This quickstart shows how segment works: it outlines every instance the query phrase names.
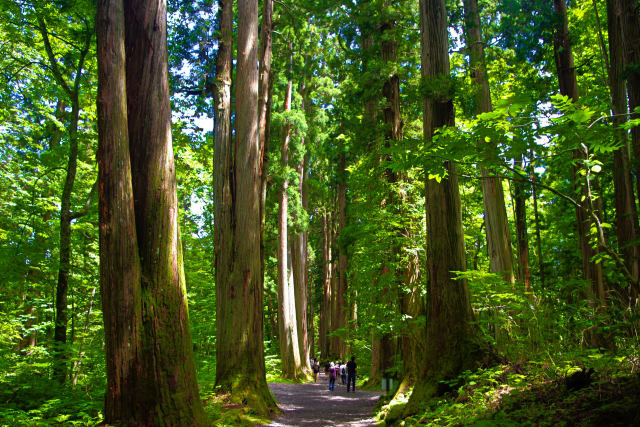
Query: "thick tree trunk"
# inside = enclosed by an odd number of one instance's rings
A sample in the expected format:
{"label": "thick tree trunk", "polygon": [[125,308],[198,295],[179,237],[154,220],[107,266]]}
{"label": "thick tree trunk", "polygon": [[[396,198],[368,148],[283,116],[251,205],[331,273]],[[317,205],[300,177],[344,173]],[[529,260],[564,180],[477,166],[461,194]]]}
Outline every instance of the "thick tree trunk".
{"label": "thick tree trunk", "polygon": [[[144,425],[199,425],[204,417],[198,394],[188,321],[177,217],[177,203],[170,134],[170,121],[166,45],[166,11],[164,3],[140,5],[124,4],[121,0],[101,0],[98,4],[97,22],[99,75],[98,114],[99,146],[101,289],[105,327],[107,371],[107,389],[105,397],[105,421],[109,424]],[[143,19],[139,12],[156,11],[151,21]],[[139,56],[141,52],[154,52],[154,55]],[[136,107],[126,102],[135,99]],[[143,70],[147,70],[146,78],[141,77]],[[125,59],[126,50],[131,55]]]}
{"label": "thick tree trunk", "polygon": [[[636,240],[638,233],[638,220],[635,201],[629,154],[630,150],[627,133],[619,128],[625,121],[628,108],[624,79],[624,40],[622,30],[624,26],[623,12],[617,0],[607,0],[608,31],[610,63],[609,77],[615,138],[622,143],[622,147],[614,152],[614,166],[613,170],[616,217],[616,227],[619,249],[622,254],[629,271],[637,282],[640,273],[638,247]],[[632,299],[637,293],[637,289],[629,288],[634,290],[630,296]]]}
{"label": "thick tree trunk", "polygon": [[[504,199],[504,193],[501,179],[495,177],[495,170],[482,167],[481,172],[482,178],[481,182],[483,197],[484,211],[490,262],[491,272],[502,274],[505,281],[513,284],[515,280],[513,269],[513,257],[508,223]],[[484,113],[492,111],[490,91],[484,56],[484,48],[477,0],[464,0],[464,6],[466,41],[469,56],[471,78],[478,87],[475,97],[476,107],[475,114]],[[495,150],[495,142],[491,142],[494,146],[488,151]],[[499,159],[488,158],[490,161]]]}
{"label": "thick tree trunk", "polygon": [[99,174],[100,272],[102,307],[105,327],[107,388],[105,395],[105,422],[111,424],[143,422],[134,403],[138,401],[139,394],[148,392],[141,389],[143,372],[139,372],[137,365],[143,351],[142,337],[144,333],[142,324],[141,269],[136,231],[132,176],[129,148],[125,74],[125,26],[122,0],[99,0],[97,18],[98,95],[97,99],[99,146],[98,154]]}
{"label": "thick tree trunk", "polygon": [[[435,394],[438,381],[456,376],[465,369],[473,369],[486,352],[478,338],[479,330],[472,324],[473,318],[467,282],[456,278],[452,271],[465,271],[465,259],[461,208],[456,167],[454,163],[447,161],[442,164],[448,174],[438,182],[434,179],[427,179],[425,203],[427,231],[427,275],[426,340],[428,344],[423,359],[423,372],[414,389],[407,407],[407,412],[414,411],[419,402]],[[420,11],[422,74],[425,79],[449,77],[447,14],[445,0],[420,0]],[[426,141],[430,143],[435,131],[441,127],[454,125],[454,109],[450,93],[428,93],[424,100],[423,130]]]}
{"label": "thick tree trunk", "polygon": [[[529,259],[529,246],[527,222],[526,211],[526,197],[525,183],[521,182],[515,182],[514,198],[515,200],[515,216],[516,236],[518,248],[518,254],[519,276],[523,283],[525,293],[530,295],[532,291],[531,286],[531,275]],[[522,170],[522,160],[523,156],[519,156],[514,159],[516,169]]]}
{"label": "thick tree trunk", "polygon": [[[101,2],[102,52],[107,68],[101,76],[111,85],[101,90],[104,115],[115,115],[117,120],[103,120],[103,129],[113,125],[118,127],[109,131],[121,151],[127,145],[122,127],[127,124],[131,175],[102,176],[111,181],[113,197],[123,200],[109,200],[109,192],[102,198],[107,201],[101,213],[111,227],[124,227],[119,234],[112,233],[113,243],[105,238],[111,264],[124,269],[108,269],[103,291],[105,302],[105,326],[113,357],[108,357],[109,370],[112,375],[106,398],[106,419],[112,424],[200,424],[204,418],[197,387],[188,318],[180,238],[177,219],[177,196],[171,137],[166,38],[166,3],[149,1],[145,2]],[[128,163],[124,154],[117,152],[117,162],[105,163],[104,174],[115,174]],[[123,9],[124,13],[124,51],[122,45]],[[126,85],[122,77],[126,68]],[[122,120],[125,110],[128,121]],[[123,106],[125,91],[127,104]],[[133,194],[128,194],[130,184]],[[103,226],[105,236],[108,230]]]}
{"label": "thick tree trunk", "polygon": [[[579,99],[577,82],[570,40],[565,0],[554,0],[554,11],[558,18],[559,23],[555,29],[554,40],[554,56],[559,80],[560,92],[576,103]],[[592,221],[584,208],[576,207],[576,216],[578,231],[579,246],[582,256],[583,274],[597,300],[604,303],[604,281],[601,264],[590,261],[599,251],[593,248],[589,242],[590,230]],[[585,160],[585,154],[579,149],[573,149],[573,155],[576,166],[572,166],[572,178],[576,189],[582,195],[585,205],[589,203],[586,185],[580,182],[580,164]],[[592,203],[597,206],[597,200]]]}
{"label": "thick tree trunk", "polygon": [[[258,126],[258,66],[257,62],[258,12],[257,0],[241,0],[238,4],[238,22],[236,106],[236,144],[231,146],[230,133],[225,133],[221,141],[216,141],[215,164],[216,195],[213,203],[222,210],[220,222],[216,216],[216,246],[217,350],[216,383],[223,391],[231,393],[232,399],[237,402],[246,402],[261,413],[266,413],[275,408],[275,402],[266,385],[263,340],[263,314],[262,263],[260,257],[261,216],[260,209],[261,191],[260,148]],[[221,34],[223,42],[231,44],[232,2],[225,2],[222,6]],[[225,62],[225,75],[218,80],[219,87],[226,87],[230,79],[230,62]]]}

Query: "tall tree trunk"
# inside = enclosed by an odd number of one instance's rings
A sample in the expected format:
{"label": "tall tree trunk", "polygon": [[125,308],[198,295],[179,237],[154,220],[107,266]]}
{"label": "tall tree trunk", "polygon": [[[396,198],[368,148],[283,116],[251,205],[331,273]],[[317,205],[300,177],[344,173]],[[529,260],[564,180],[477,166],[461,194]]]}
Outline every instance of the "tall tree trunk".
{"label": "tall tree trunk", "polygon": [[141,285],[142,281],[141,266],[136,229],[131,165],[129,147],[125,66],[125,25],[122,0],[99,0],[97,18],[98,95],[97,99],[99,144],[98,155],[100,189],[99,194],[100,272],[102,306],[105,330],[107,389],[105,395],[105,422],[109,424],[129,423],[140,418],[133,403],[138,401],[138,393],[147,393],[139,388],[139,379],[144,373],[137,370],[138,357],[143,350],[141,339],[143,335]]}
{"label": "tall tree trunk", "polygon": [[[627,133],[619,128],[625,121],[628,108],[624,79],[624,40],[622,30],[624,28],[622,10],[617,0],[607,0],[607,7],[610,63],[609,72],[609,80],[612,104],[614,131],[614,137],[622,143],[622,147],[614,152],[614,166],[613,170],[616,217],[616,227],[619,249],[623,255],[627,268],[637,283],[640,272],[637,238],[638,232],[638,220],[635,201],[629,154],[630,148]],[[629,297],[633,298],[637,295],[637,289],[632,285],[630,289],[634,291]]]}
{"label": "tall tree trunk", "polygon": [[529,165],[529,176],[531,181],[531,185],[533,204],[534,221],[535,225],[536,239],[536,255],[538,260],[538,264],[540,281],[540,285],[543,290],[545,287],[545,280],[543,256],[542,252],[541,233],[541,226],[538,207],[538,195],[535,180],[536,176],[531,162]]}
{"label": "tall tree trunk", "polygon": [[[502,274],[505,281],[513,284],[515,280],[513,269],[513,256],[504,198],[502,179],[495,177],[495,170],[482,167],[481,172],[482,178],[481,182],[483,197],[484,211],[488,245],[491,271]],[[476,113],[484,113],[492,111],[490,91],[484,56],[484,48],[477,0],[464,0],[464,6],[466,41],[470,59],[470,75],[477,87],[475,98],[476,106]],[[495,142],[491,142],[492,146],[489,151],[496,151]],[[499,160],[495,158],[488,158],[489,161]]]}
{"label": "tall tree trunk", "polygon": [[120,0],[99,0],[97,20],[99,74],[98,115],[99,136],[101,289],[105,327],[107,371],[107,390],[105,398],[105,421],[109,424],[133,424],[199,425],[205,421],[198,393],[189,327],[180,239],[177,220],[177,195],[171,143],[166,40],[166,8],[165,3],[125,4]]}
{"label": "tall tree trunk", "polygon": [[[302,367],[306,375],[311,375],[310,356],[310,343],[308,331],[308,311],[309,303],[308,299],[307,230],[304,228],[291,236],[291,246],[293,273],[294,280],[295,302],[298,339],[298,345]],[[298,203],[301,209],[306,212],[308,208],[308,196],[306,193],[306,166],[309,156],[305,154],[302,159],[296,167],[298,175]],[[306,99],[306,92],[304,88],[300,91],[303,99],[303,110],[307,104]],[[303,218],[299,218],[299,223],[306,218],[306,214]],[[304,137],[301,142],[303,148],[305,144]]]}
{"label": "tall tree trunk", "polygon": [[[616,8],[620,11],[620,20],[616,22],[621,23],[624,53],[624,69],[627,79],[627,90],[629,102],[629,108],[633,113],[636,108],[640,107],[640,2],[637,0],[615,0],[616,4]],[[640,127],[636,126],[631,131],[632,146],[634,155],[634,174],[636,178],[637,196],[640,202]],[[637,118],[639,114],[635,113],[632,117]]]}
{"label": "tall tree trunk", "polygon": [[321,304],[321,308],[319,316],[319,349],[321,354],[321,358],[325,359],[329,357],[329,341],[328,336],[330,324],[330,319],[331,315],[330,311],[332,271],[331,266],[332,252],[332,242],[330,226],[331,219],[326,211],[323,215],[323,232],[322,251],[323,265],[322,269],[323,273],[323,291]]}
{"label": "tall tree trunk", "polygon": [[[334,330],[341,329],[344,337],[345,330],[348,324],[349,308],[347,301],[348,284],[347,277],[347,249],[343,242],[337,242],[338,256],[337,270],[336,307],[336,324]],[[345,231],[347,223],[346,216],[347,198],[346,194],[347,190],[346,179],[346,154],[342,152],[339,159],[339,168],[338,199],[337,207],[338,209],[338,236],[342,237]],[[336,337],[336,346],[334,350],[334,354],[341,359],[346,358],[346,347],[344,338],[340,337]]]}
{"label": "tall tree trunk", "polygon": [[[80,50],[78,63],[72,73],[73,77],[72,83],[68,83],[60,68],[51,44],[47,26],[43,17],[38,16],[37,21],[39,31],[43,39],[50,69],[56,82],[65,93],[71,104],[71,113],[67,133],[69,144],[69,151],[66,171],[66,175],[61,197],[59,242],[59,264],[56,291],[54,338],[54,351],[53,378],[59,382],[64,382],[67,375],[67,362],[68,358],[67,345],[67,326],[68,320],[67,307],[69,279],[71,268],[71,223],[73,216],[71,209],[71,199],[74,187],[77,170],[78,146],[78,125],[80,110],[80,104],[79,99],[81,82],[84,76],[84,63],[89,50],[92,37],[91,31],[86,34],[84,44]],[[52,139],[59,143],[59,135],[55,135]],[[59,101],[57,107],[65,107]]]}
{"label": "tall tree trunk", "polygon": [[[527,223],[526,210],[526,197],[525,182],[515,182],[514,198],[515,200],[515,223],[518,252],[519,277],[523,284],[525,293],[530,295],[532,291],[531,286],[531,275],[529,259],[529,244]],[[523,160],[523,156],[519,155],[514,160],[516,169],[522,170]]]}
{"label": "tall tree trunk", "polygon": [[[479,331],[472,323],[473,319],[467,280],[457,280],[452,271],[465,271],[465,258],[461,209],[456,166],[452,161],[446,161],[442,165],[448,174],[438,182],[434,179],[427,179],[425,184],[426,196],[425,200],[427,243],[427,275],[426,340],[428,344],[423,359],[423,372],[414,389],[407,407],[407,412],[413,412],[421,401],[435,394],[440,380],[457,376],[462,370],[474,368],[486,351],[478,339]],[[450,72],[448,50],[447,14],[445,0],[420,0],[420,13],[422,76],[427,79],[448,77]],[[441,127],[454,125],[454,115],[453,102],[448,92],[429,93],[424,97],[423,133],[428,146],[431,142],[435,131]]]}
{"label": "tall tree trunk", "polygon": [[[289,244],[288,221],[288,188],[289,182],[285,175],[280,192],[280,202],[278,224],[278,288],[280,351],[282,367],[282,377],[289,379],[296,379],[302,377],[302,367],[301,363],[298,337],[292,265]],[[286,176],[289,159],[289,145],[291,129],[291,125],[287,119],[283,131],[283,140],[281,154],[281,164],[283,172]],[[284,107],[285,113],[291,111],[292,81],[290,76],[285,94]],[[290,42],[289,49],[293,47]]]}
{"label": "tall tree trunk", "polygon": [[[145,422],[183,423],[198,422],[204,417],[199,399],[188,316],[181,240],[178,219],[177,187],[171,136],[171,116],[169,96],[166,21],[166,5],[165,1],[145,0],[124,2],[125,22],[126,83],[128,127],[134,202],[136,231],[141,269],[141,310],[143,325],[141,362],[146,368],[141,382],[148,389],[138,395]],[[181,360],[182,364],[176,365],[175,360]]]}
{"label": "tall tree trunk", "polygon": [[[554,57],[557,69],[560,92],[574,102],[578,102],[579,96],[568,26],[567,12],[565,0],[554,0],[554,9],[558,22],[554,35]],[[604,302],[604,282],[601,264],[590,261],[598,253],[598,249],[593,249],[589,241],[590,230],[592,222],[584,208],[576,207],[576,217],[580,250],[582,255],[583,273],[585,279],[589,284],[594,295],[600,302]],[[580,164],[585,160],[585,154],[577,147],[573,152],[573,157],[576,165],[572,166],[572,178],[577,191],[581,194],[585,204],[589,204],[586,185],[580,182]]]}
{"label": "tall tree trunk", "polygon": [[264,0],[260,35],[259,52],[259,78],[258,101],[258,121],[260,152],[260,176],[261,180],[260,203],[260,218],[261,228],[260,239],[261,279],[262,283],[261,288],[264,288],[265,254],[264,256],[266,215],[265,206],[266,202],[267,184],[268,155],[270,142],[270,134],[269,130],[271,103],[271,90],[272,86],[271,75],[272,40],[272,30],[273,0]]}
{"label": "tall tree trunk", "polygon": [[[398,145],[403,138],[403,124],[400,107],[400,80],[397,74],[393,72],[384,83],[382,93],[385,99],[382,116],[385,127],[385,148],[390,149]],[[392,270],[393,277],[391,281],[395,288],[390,293],[390,309],[404,314],[405,308],[403,304],[405,297],[403,288],[410,286],[408,281],[410,266],[399,264],[402,250],[401,241],[406,224],[394,227],[392,235],[392,249],[393,257],[396,263]],[[413,371],[407,368],[413,358],[412,354],[408,353],[413,347],[397,345],[404,339],[394,337],[390,334],[385,334],[380,341],[379,372],[386,375],[394,367],[396,359],[404,348],[403,361],[407,362],[402,370],[403,374],[409,374]],[[398,44],[394,34],[395,22],[389,19],[382,22],[380,35],[381,47],[381,58],[384,64],[395,66],[399,65],[397,52]],[[387,166],[385,174],[389,190],[388,199],[388,209],[399,218],[407,217],[404,211],[404,197],[397,194],[394,187],[407,179],[402,173],[397,173]],[[387,7],[392,7],[391,1],[386,0]],[[402,330],[401,335],[406,334],[408,330]],[[386,160],[390,161],[392,157],[388,156]]]}
{"label": "tall tree trunk", "polygon": [[[246,402],[261,413],[266,413],[275,408],[275,402],[266,385],[263,340],[263,314],[262,263],[260,256],[261,216],[260,209],[261,192],[260,147],[258,125],[258,65],[257,60],[258,10],[257,0],[240,0],[238,4],[238,23],[236,105],[236,142],[232,147],[230,131],[222,134],[222,139],[215,142],[215,171],[216,187],[214,203],[219,211],[213,212],[216,216],[215,247],[216,252],[217,350],[216,383],[223,391],[231,393],[232,399],[237,402]],[[221,6],[221,40],[231,48],[232,20],[232,2],[222,1]],[[218,90],[228,87],[231,80],[230,50],[224,64],[224,75],[217,78]],[[219,108],[229,105],[226,91],[216,104]],[[223,115],[218,111],[215,118]]]}

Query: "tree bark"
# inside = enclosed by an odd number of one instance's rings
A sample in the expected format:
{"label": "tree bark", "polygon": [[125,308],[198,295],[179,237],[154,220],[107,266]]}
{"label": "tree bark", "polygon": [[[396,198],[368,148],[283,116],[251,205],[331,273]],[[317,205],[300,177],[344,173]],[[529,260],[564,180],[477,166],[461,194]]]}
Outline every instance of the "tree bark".
{"label": "tree bark", "polygon": [[[518,248],[519,279],[523,282],[525,294],[531,295],[532,291],[531,286],[531,275],[529,257],[529,244],[527,223],[526,210],[526,197],[525,182],[516,181],[515,184],[514,196],[515,202],[515,216],[516,236]],[[522,154],[514,159],[516,169],[522,170]]]}
{"label": "tree bark", "polygon": [[261,273],[262,287],[264,290],[265,253],[265,236],[266,214],[265,208],[267,189],[267,178],[268,156],[270,141],[269,125],[270,121],[271,99],[271,90],[272,86],[271,75],[272,40],[272,30],[273,0],[264,0],[261,27],[259,49],[259,60],[258,121],[260,152],[260,176],[261,180],[260,215],[261,230],[260,237],[260,245]]}
{"label": "tree bark", "polygon": [[[628,109],[624,78],[624,38],[623,34],[624,22],[623,12],[618,0],[607,0],[608,31],[609,47],[609,81],[612,107],[614,131],[614,137],[622,143],[622,147],[614,152],[614,166],[613,170],[616,217],[616,227],[619,250],[622,254],[628,269],[637,282],[640,272],[638,246],[635,242],[638,234],[638,223],[630,161],[630,147],[627,132],[620,129],[625,120]],[[633,299],[637,294],[638,290],[632,284],[630,297]]]}
{"label": "tree bark", "polygon": [[125,74],[125,25],[122,0],[99,0],[97,18],[98,95],[97,99],[99,144],[98,155],[99,172],[100,274],[102,306],[105,329],[107,388],[105,395],[105,422],[109,424],[128,423],[139,419],[134,403],[138,401],[143,374],[136,366],[143,350],[142,337],[144,333],[142,322],[141,267],[135,221],[135,214],[129,146]]}
{"label": "tree bark", "polygon": [[[456,166],[452,161],[446,161],[442,165],[447,173],[438,183],[435,179],[427,179],[425,184],[426,196],[425,200],[427,243],[427,276],[426,341],[428,345],[423,358],[423,372],[416,385],[406,409],[407,413],[414,412],[419,402],[435,394],[440,380],[457,376],[462,370],[474,368],[486,351],[478,339],[479,331],[472,323],[473,319],[468,287],[466,280],[457,280],[452,271],[465,271],[465,259],[461,209]],[[447,13],[444,0],[420,0],[420,15],[422,75],[424,79],[445,78],[450,74],[448,50]],[[454,111],[451,96],[445,88],[437,93],[426,93],[424,100],[423,131],[427,144],[431,143],[435,131],[441,127],[454,125]]]}
{"label": "tree bark", "polygon": [[[225,392],[230,393],[234,402],[246,402],[260,413],[267,413],[275,408],[275,402],[266,385],[263,340],[263,313],[262,264],[260,257],[261,216],[260,209],[261,192],[260,147],[258,125],[258,66],[257,62],[258,8],[257,0],[241,0],[238,4],[238,21],[236,105],[236,141],[232,148],[230,138],[216,142],[216,169],[214,173],[216,188],[215,205],[222,205],[221,220],[216,217],[216,285],[217,307],[217,359],[216,384]],[[231,14],[231,2],[224,2],[222,9],[223,19],[223,42],[231,41],[231,19],[227,14]],[[222,78],[230,82],[230,74]],[[227,61],[225,67],[231,68]]]}
{"label": "tree bark", "polygon": [[538,260],[538,264],[540,281],[540,285],[543,290],[545,287],[545,278],[543,256],[541,238],[541,222],[539,217],[537,188],[535,182],[535,176],[536,178],[532,163],[529,166],[529,176],[531,181],[531,185],[533,204],[533,209],[535,226],[536,240],[536,253]]}
{"label": "tree bark", "polygon": [[[623,41],[624,57],[624,73],[627,78],[627,90],[629,102],[629,108],[633,115],[632,117],[638,118],[638,114],[633,111],[640,106],[640,2],[637,0],[615,0],[616,4],[616,8],[620,11],[620,19],[616,21],[621,25]],[[634,157],[634,174],[636,178],[637,196],[640,202],[640,127],[636,126],[631,131],[631,141]]]}
{"label": "tree bark", "polygon": [[[97,21],[99,77],[98,102],[101,289],[105,327],[107,374],[107,389],[105,397],[105,421],[109,424],[143,425],[160,424],[200,425],[204,417],[198,394],[188,321],[177,218],[177,203],[171,143],[166,44],[166,9],[164,3],[126,5],[120,0],[99,0]],[[156,19],[146,20],[139,14],[146,11],[156,11],[147,15]],[[141,75],[143,69],[150,72],[144,80]],[[141,51],[155,54],[139,56]]]}
{"label": "tree bark", "polygon": [[[513,258],[510,235],[504,199],[504,193],[501,179],[496,177],[495,170],[481,166],[483,202],[491,271],[502,275],[505,281],[509,283],[514,283]],[[477,0],[464,0],[464,10],[466,41],[469,56],[471,78],[477,87],[475,95],[476,109],[475,114],[484,113],[492,111],[490,91],[484,56],[484,48]],[[493,146],[488,150],[494,152],[497,148],[494,141],[489,143]],[[492,161],[499,160],[491,157],[486,159]]]}
{"label": "tree bark", "polygon": [[99,102],[101,106],[101,166],[101,239],[104,267],[101,274],[107,348],[108,387],[105,406],[105,418],[109,424],[202,424],[204,415],[198,394],[188,316],[177,209],[177,194],[171,135],[166,42],[166,4],[162,2],[101,1],[99,5],[101,80]]}

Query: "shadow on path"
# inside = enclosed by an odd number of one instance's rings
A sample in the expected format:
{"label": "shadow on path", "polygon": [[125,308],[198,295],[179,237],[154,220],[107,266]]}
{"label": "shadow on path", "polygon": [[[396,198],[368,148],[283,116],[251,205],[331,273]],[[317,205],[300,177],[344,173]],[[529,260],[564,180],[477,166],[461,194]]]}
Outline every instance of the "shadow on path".
{"label": "shadow on path", "polygon": [[317,383],[292,384],[270,383],[269,386],[276,398],[282,413],[278,418],[271,422],[268,426],[353,426],[372,426],[376,424],[373,414],[373,410],[381,392],[363,391],[359,390],[347,393],[345,385],[340,384],[340,378],[338,377],[334,392],[328,390],[328,377],[323,374],[319,374]]}

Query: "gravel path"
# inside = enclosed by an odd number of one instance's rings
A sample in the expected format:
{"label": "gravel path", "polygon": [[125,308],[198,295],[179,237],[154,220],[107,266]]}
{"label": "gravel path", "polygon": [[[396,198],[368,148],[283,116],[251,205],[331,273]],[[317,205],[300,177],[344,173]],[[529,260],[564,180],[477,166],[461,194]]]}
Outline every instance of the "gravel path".
{"label": "gravel path", "polygon": [[269,386],[275,395],[282,413],[278,418],[273,421],[269,426],[349,426],[353,427],[360,426],[375,426],[375,421],[372,417],[376,402],[381,393],[375,392],[358,390],[354,393],[346,391],[346,385],[341,385],[339,376],[336,382],[335,391],[328,391],[328,378],[320,372],[317,383],[292,384],[270,383]]}

